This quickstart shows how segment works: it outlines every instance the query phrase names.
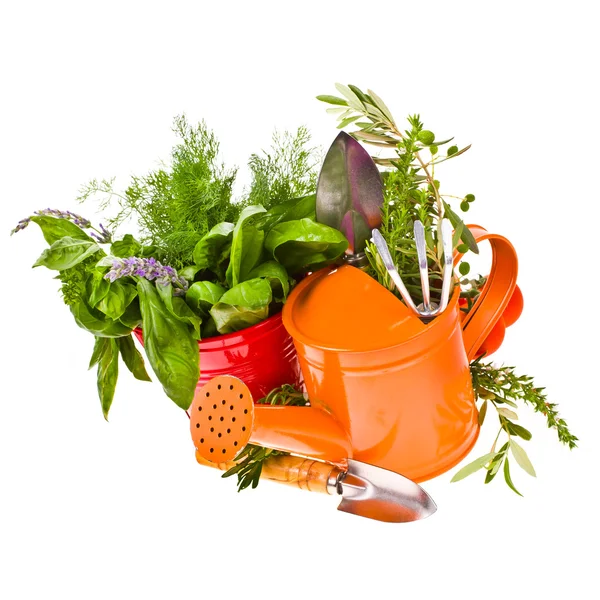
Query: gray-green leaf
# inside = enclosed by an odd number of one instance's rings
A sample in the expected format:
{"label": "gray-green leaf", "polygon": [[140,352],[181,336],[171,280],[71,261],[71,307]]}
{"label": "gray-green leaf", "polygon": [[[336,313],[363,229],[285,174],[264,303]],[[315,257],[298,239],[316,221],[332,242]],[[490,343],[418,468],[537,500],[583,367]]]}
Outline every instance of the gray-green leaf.
{"label": "gray-green leaf", "polygon": [[491,460],[496,456],[496,453],[489,453],[478,458],[461,469],[452,477],[451,482],[456,482],[463,479],[472,474],[476,472],[482,468]]}
{"label": "gray-green leaf", "polygon": [[513,455],[515,459],[521,468],[533,477],[536,477],[536,473],[534,468],[526,452],[515,440],[511,438],[510,443],[510,447]]}

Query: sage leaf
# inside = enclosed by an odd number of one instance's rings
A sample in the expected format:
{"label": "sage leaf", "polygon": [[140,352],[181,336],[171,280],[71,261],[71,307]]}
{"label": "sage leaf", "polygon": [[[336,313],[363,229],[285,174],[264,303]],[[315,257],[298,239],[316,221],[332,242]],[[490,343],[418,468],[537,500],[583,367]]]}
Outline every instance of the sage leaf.
{"label": "sage leaf", "polygon": [[513,455],[519,466],[530,475],[533,477],[536,477],[536,473],[534,468],[525,450],[512,438],[510,442],[510,447]]}
{"label": "sage leaf", "polygon": [[472,474],[476,472],[482,468],[492,459],[496,456],[496,453],[489,453],[478,458],[461,469],[452,477],[451,482],[456,482],[463,479]]}
{"label": "sage leaf", "polygon": [[92,241],[65,236],[54,242],[50,248],[44,250],[32,267],[44,266],[50,269],[62,271],[70,268],[80,263],[90,256],[101,250],[100,246],[96,243]]}
{"label": "sage leaf", "polygon": [[137,349],[131,335],[116,339],[121,356],[126,366],[136,379],[143,381],[151,381],[151,380],[145,368],[143,357]]}

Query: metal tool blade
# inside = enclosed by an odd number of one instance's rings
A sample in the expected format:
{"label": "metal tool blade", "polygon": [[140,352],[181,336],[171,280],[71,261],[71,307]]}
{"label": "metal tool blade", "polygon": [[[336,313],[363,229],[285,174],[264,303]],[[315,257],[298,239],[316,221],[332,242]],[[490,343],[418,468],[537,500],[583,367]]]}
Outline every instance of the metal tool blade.
{"label": "metal tool blade", "polygon": [[409,479],[395,472],[348,458],[348,471],[338,484],[338,491],[343,497],[338,510],[364,517],[386,522],[395,522],[399,523],[410,522],[426,518],[436,512],[437,506],[433,500],[422,487]]}
{"label": "metal tool blade", "polygon": [[385,267],[394,283],[399,291],[407,306],[413,310],[418,316],[420,314],[400,276],[393,262],[387,243],[378,229],[372,229],[372,239],[383,262]]}
{"label": "metal tool blade", "polygon": [[441,231],[444,259],[443,281],[440,304],[438,314],[444,311],[448,305],[453,269],[453,261],[452,230],[451,222],[447,218],[443,218],[441,225]]}
{"label": "metal tool blade", "polygon": [[419,220],[414,221],[414,234],[418,259],[422,290],[424,310],[427,314],[432,311],[430,296],[428,265],[426,250],[426,246],[425,233],[423,223]]}

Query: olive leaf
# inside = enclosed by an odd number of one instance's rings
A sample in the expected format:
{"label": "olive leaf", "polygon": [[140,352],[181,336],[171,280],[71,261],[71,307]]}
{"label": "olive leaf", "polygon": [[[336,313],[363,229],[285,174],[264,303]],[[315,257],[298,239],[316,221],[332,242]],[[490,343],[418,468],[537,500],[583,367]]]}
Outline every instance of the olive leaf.
{"label": "olive leaf", "polygon": [[476,472],[482,468],[496,456],[496,453],[488,453],[478,458],[467,465],[461,469],[452,477],[451,482],[455,482],[459,481]]}
{"label": "olive leaf", "polygon": [[510,440],[510,447],[513,455],[515,459],[521,468],[533,477],[537,477],[536,476],[535,470],[525,450],[513,439]]}
{"label": "olive leaf", "polygon": [[509,462],[508,458],[506,458],[504,462],[504,474],[505,480],[508,485],[514,492],[520,496],[522,496],[522,495],[516,488],[513,483],[510,475]]}

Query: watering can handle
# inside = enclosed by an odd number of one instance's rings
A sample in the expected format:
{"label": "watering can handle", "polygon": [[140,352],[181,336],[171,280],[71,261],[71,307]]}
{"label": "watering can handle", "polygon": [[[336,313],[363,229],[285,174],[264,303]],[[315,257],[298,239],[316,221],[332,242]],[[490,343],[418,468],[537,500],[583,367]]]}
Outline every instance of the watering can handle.
{"label": "watering can handle", "polygon": [[[516,251],[510,242],[502,236],[489,233],[482,227],[478,225],[467,225],[477,242],[489,240],[492,250],[492,264],[488,278],[475,304],[463,322],[463,337],[469,361],[474,359],[486,338],[501,317],[512,295],[516,284],[518,268],[518,261]],[[460,260],[463,254],[455,253],[454,265]]]}

